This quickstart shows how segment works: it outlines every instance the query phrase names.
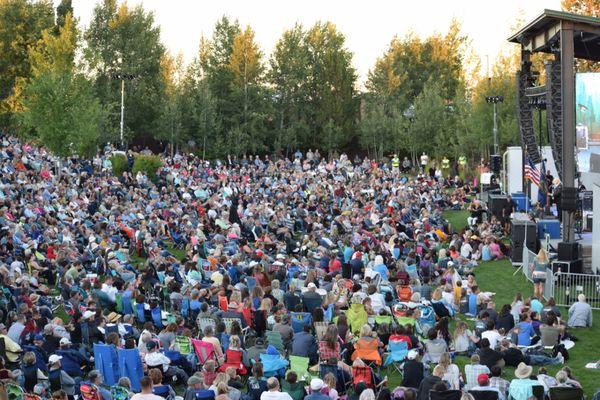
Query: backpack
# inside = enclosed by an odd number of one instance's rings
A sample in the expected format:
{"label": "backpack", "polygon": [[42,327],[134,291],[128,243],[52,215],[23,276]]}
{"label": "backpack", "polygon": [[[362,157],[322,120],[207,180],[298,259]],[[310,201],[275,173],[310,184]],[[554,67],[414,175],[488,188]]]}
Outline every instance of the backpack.
{"label": "backpack", "polygon": [[129,400],[129,394],[126,388],[123,387],[118,385],[116,385],[111,387],[111,396],[112,400]]}
{"label": "backpack", "polygon": [[398,296],[400,301],[410,301],[412,296],[412,291],[410,287],[411,286],[405,285],[407,286],[401,286],[401,287],[398,291]]}
{"label": "backpack", "polygon": [[19,386],[15,384],[11,383],[6,383],[5,385],[5,389],[7,393],[8,400],[24,400],[24,390]]}
{"label": "backpack", "polygon": [[87,382],[82,382],[80,386],[81,399],[86,400],[102,400],[102,398],[100,394],[97,386],[91,383]]}
{"label": "backpack", "polygon": [[569,360],[569,353],[564,344],[560,343],[554,346],[552,350],[552,356],[555,357],[560,353],[564,358],[565,362]]}

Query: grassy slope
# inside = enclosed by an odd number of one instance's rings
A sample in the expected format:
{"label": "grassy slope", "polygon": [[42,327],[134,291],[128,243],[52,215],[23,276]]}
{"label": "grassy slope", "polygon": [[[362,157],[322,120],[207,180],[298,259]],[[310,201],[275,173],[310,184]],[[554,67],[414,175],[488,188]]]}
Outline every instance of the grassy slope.
{"label": "grassy slope", "polygon": [[[533,292],[532,284],[526,280],[521,272],[514,274],[515,269],[508,260],[482,263],[476,270],[476,280],[483,291],[496,292],[495,301],[498,309],[505,303],[511,303],[516,292],[520,291],[524,296],[531,296]],[[583,385],[587,396],[591,397],[600,386],[600,371],[585,369],[585,364],[600,359],[600,328],[596,322],[595,327],[588,329],[579,329],[572,331],[579,339],[575,346],[570,352],[570,360],[566,363],[572,370],[574,375]],[[466,218],[468,213],[464,211],[449,211],[444,215],[456,231],[465,226]],[[457,357],[456,361],[463,372],[464,366],[469,360],[465,357]],[[508,380],[514,376],[512,368],[506,368],[504,375]],[[549,373],[554,374],[559,370],[561,366],[547,366]],[[600,312],[595,310],[594,315],[595,322],[600,320]],[[562,314],[567,316],[567,309],[562,309]],[[392,384],[396,383],[394,378]]]}

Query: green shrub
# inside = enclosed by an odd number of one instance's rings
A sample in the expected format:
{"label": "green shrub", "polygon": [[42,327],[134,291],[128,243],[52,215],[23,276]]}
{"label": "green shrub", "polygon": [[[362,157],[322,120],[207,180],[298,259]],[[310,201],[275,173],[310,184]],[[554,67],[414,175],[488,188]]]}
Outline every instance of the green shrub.
{"label": "green shrub", "polygon": [[114,175],[118,177],[122,175],[123,173],[124,172],[128,170],[128,161],[126,156],[122,154],[113,154],[109,159],[112,165],[112,170]]}
{"label": "green shrub", "polygon": [[162,166],[162,162],[158,156],[150,155],[152,156],[140,155],[136,155],[135,158],[132,172],[134,176],[140,171],[144,174],[150,179],[154,181],[156,180],[156,173],[158,169]]}

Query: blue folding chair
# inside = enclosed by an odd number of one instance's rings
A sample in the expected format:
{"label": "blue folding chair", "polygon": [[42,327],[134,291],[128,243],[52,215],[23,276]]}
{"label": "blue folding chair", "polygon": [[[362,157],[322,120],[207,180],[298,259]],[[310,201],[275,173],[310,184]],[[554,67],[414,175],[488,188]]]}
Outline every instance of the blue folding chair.
{"label": "blue folding chair", "polygon": [[144,323],[146,322],[145,311],[144,307],[145,303],[140,303],[136,304],[136,313],[138,320],[140,323]]}
{"label": "blue folding chair", "polygon": [[400,365],[406,358],[408,354],[408,344],[403,341],[390,341],[388,344],[388,355],[383,365],[384,367],[394,366],[397,372],[402,373]]}
{"label": "blue folding chair", "polygon": [[151,310],[152,319],[153,323],[158,329],[162,329],[163,328],[162,317],[162,313],[161,308],[157,306]]}
{"label": "blue folding chair", "polygon": [[304,326],[312,324],[312,316],[310,313],[298,312],[291,312],[291,324],[295,334],[303,331]]}

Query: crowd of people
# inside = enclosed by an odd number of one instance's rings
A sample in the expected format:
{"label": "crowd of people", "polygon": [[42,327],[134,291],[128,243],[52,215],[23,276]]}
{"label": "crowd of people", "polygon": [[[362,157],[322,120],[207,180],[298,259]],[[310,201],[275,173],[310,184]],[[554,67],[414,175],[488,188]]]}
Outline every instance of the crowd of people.
{"label": "crowd of people", "polygon": [[[113,176],[109,148],[91,160],[55,157],[44,149],[5,135],[0,138],[0,275],[3,293],[0,299],[0,377],[4,382],[0,395],[16,399],[150,400],[170,399],[321,400],[348,398],[359,400],[426,400],[451,391],[478,399],[478,391],[495,392],[498,399],[528,400],[540,388],[546,393],[554,387],[581,387],[567,366],[550,377],[542,365],[563,363],[569,354],[559,340],[574,338],[554,302],[516,295],[514,303],[495,308],[493,293],[482,291],[476,280],[479,261],[504,258],[508,250],[501,240],[505,227],[502,221],[477,213],[466,228],[456,232],[442,217],[443,210],[467,208],[471,204],[470,187],[449,177],[418,173],[413,179],[399,172],[399,166],[362,159],[349,160],[345,155],[328,160],[316,152],[295,153],[292,160],[248,157],[208,163],[191,154],[165,157],[154,182],[141,172]],[[139,376],[116,373],[121,368],[99,353],[100,344],[111,351],[131,350],[140,363]],[[471,358],[462,372],[455,362],[456,356]],[[459,315],[475,319],[470,328]],[[503,367],[517,367],[512,378]],[[550,354],[534,344],[554,347]],[[394,370],[401,376],[392,384]]]}

